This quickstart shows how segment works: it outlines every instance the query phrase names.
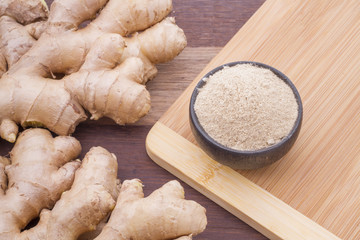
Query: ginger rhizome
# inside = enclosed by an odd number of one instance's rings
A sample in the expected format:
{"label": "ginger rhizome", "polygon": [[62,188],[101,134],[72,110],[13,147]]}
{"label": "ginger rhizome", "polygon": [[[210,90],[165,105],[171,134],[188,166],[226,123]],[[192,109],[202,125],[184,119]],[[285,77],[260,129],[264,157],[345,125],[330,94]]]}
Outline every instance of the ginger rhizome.
{"label": "ginger rhizome", "polygon": [[[0,239],[47,240],[47,239],[74,240],[98,228],[99,236],[89,234],[85,239],[142,239],[191,239],[191,236],[201,233],[205,229],[207,221],[204,208],[195,202],[184,199],[184,190],[177,181],[170,181],[144,199],[141,182],[137,179],[124,181],[120,189],[120,182],[117,178],[118,163],[115,155],[100,147],[92,147],[82,161],[74,160],[80,152],[81,148],[79,142],[72,137],[64,136],[53,138],[46,129],[28,129],[21,134],[15,144],[9,158],[0,158]],[[29,229],[24,230],[28,223],[40,214],[40,219],[36,226]]]}
{"label": "ginger rhizome", "polygon": [[204,230],[207,222],[204,216],[205,210],[200,205],[193,201],[184,201],[184,191],[178,181],[170,181],[144,199],[141,181],[137,179],[127,180],[123,182],[116,206],[112,213],[108,223],[104,227],[102,231],[96,240],[105,240],[128,239],[136,240],[147,239],[152,240],[173,239],[186,235],[196,235]]}
{"label": "ginger rhizome", "polygon": [[115,206],[115,200],[118,196],[117,163],[116,157],[101,147],[93,147],[86,155],[79,168],[75,174],[75,178],[70,190],[63,193],[52,210],[45,209],[41,211],[40,220],[38,225],[29,230],[22,232],[21,239],[56,239],[61,240],[72,239],[76,239],[83,233],[93,230],[96,226]]}
{"label": "ginger rhizome", "polygon": [[43,0],[2,0],[0,3],[0,77],[6,72],[8,68],[12,67],[20,58],[23,55],[31,48],[38,38],[43,30],[45,20],[48,15],[48,8],[46,4]]}
{"label": "ginger rhizome", "polygon": [[48,131],[41,129],[32,129],[23,132],[17,141],[10,154],[11,162],[5,163],[0,163],[0,167],[2,178],[2,190],[0,193],[0,239],[14,239],[27,224],[38,215],[43,208],[52,208],[63,192],[71,187],[76,169],[80,166],[80,162],[76,161],[71,161],[80,153],[81,149],[80,143],[72,137],[62,136],[53,139],[51,135]]}
{"label": "ginger rhizome", "polygon": [[[93,147],[81,162],[75,159],[82,149],[77,139],[67,136],[53,137],[46,129],[27,129],[17,138],[19,124],[23,127],[44,127],[59,135],[70,135],[78,124],[86,119],[88,111],[94,120],[104,117],[109,117],[119,124],[133,123],[150,110],[150,96],[145,87],[146,82],[155,77],[157,71],[155,64],[170,61],[186,47],[186,39],[183,32],[168,15],[172,10],[172,0],[55,0],[49,10],[43,0],[1,0],[0,8],[0,137],[16,144],[8,157],[0,157],[0,239],[21,239],[25,240],[48,239],[188,239],[204,230],[206,223],[205,209],[195,202],[184,199],[184,190],[177,181],[169,182],[144,199],[140,179],[125,181],[122,186],[117,178],[117,158],[102,147]],[[28,223],[39,216],[39,223],[29,229]],[[79,28],[82,23],[89,20],[87,27]]]}
{"label": "ginger rhizome", "polygon": [[[81,1],[55,0],[52,4],[46,21],[34,21],[43,18],[42,12],[32,23],[15,21],[12,14],[8,14],[10,1],[2,1],[0,24],[0,31],[12,36],[1,35],[0,44],[8,48],[2,48],[0,56],[0,69],[6,69],[0,80],[0,136],[11,142],[15,141],[18,130],[17,123],[24,127],[45,127],[59,135],[70,135],[79,123],[87,118],[86,111],[91,114],[91,119],[98,119],[102,117],[109,117],[119,124],[133,123],[146,114],[150,108],[150,96],[144,85],[148,80],[153,78],[157,72],[155,65],[172,59],[180,53],[186,45],[185,33],[175,24],[174,18],[166,17],[172,10],[171,0],[126,0],[122,1],[112,0],[85,0]],[[86,27],[79,29],[80,24],[88,19],[93,19]],[[11,43],[19,49],[15,55],[11,55]],[[21,33],[22,41],[15,42],[8,39],[18,39]],[[46,8],[41,8],[46,13]]]}

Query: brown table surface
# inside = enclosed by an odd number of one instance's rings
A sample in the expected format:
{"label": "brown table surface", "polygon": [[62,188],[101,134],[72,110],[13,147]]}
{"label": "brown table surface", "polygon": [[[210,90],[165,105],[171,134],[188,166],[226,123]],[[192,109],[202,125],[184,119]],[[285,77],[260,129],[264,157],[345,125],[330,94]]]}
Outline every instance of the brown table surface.
{"label": "brown table surface", "polygon": [[[101,146],[116,154],[119,162],[118,176],[122,180],[127,179],[138,178],[142,180],[145,187],[144,191],[146,196],[166,182],[177,178],[158,166],[148,157],[145,147],[145,139],[152,126],[188,85],[206,65],[221,49],[262,4],[265,0],[173,0],[175,17],[178,25],[184,30],[188,40],[188,47],[174,61],[159,66],[159,73],[157,77],[146,85],[152,96],[152,108],[149,114],[134,125],[122,126],[115,125],[112,121],[105,119],[97,121],[87,121],[80,124],[73,135],[81,142],[83,148],[81,158],[93,146]],[[193,239],[256,239],[267,239],[255,230],[180,180],[185,189],[186,198],[197,201],[207,209],[208,224],[205,231]],[[6,155],[10,150],[12,145],[0,139],[0,155]]]}

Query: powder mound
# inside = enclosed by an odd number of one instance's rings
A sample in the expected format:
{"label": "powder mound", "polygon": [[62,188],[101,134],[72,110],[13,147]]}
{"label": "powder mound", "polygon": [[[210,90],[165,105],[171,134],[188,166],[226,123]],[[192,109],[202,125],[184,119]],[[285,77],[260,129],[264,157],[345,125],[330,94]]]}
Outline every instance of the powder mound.
{"label": "powder mound", "polygon": [[270,70],[249,64],[241,64],[234,66],[225,68],[217,72],[204,81],[207,83],[200,89],[194,105],[195,112],[200,123],[209,136],[219,143],[229,148],[246,151],[262,149],[268,147],[277,143],[287,136],[292,129],[298,115],[298,106],[293,92],[287,84]]}

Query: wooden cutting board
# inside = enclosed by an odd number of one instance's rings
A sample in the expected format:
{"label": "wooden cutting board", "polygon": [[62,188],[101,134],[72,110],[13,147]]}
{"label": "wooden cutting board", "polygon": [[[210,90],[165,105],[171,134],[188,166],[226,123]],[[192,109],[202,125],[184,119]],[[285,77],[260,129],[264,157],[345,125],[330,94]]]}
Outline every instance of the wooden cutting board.
{"label": "wooden cutting board", "polygon": [[[186,90],[152,128],[147,137],[146,145],[149,156],[157,163],[268,237],[274,239],[356,239],[360,239],[360,0],[268,0],[239,31],[215,58],[211,61]],[[258,170],[236,171],[220,164],[211,159],[197,146],[190,129],[188,112],[190,96],[197,82],[209,71],[219,65],[238,60],[248,60],[261,62],[271,65],[286,74],[294,83],[298,89],[302,98],[304,110],[303,123],[299,137],[294,146],[286,156],[274,164]]]}

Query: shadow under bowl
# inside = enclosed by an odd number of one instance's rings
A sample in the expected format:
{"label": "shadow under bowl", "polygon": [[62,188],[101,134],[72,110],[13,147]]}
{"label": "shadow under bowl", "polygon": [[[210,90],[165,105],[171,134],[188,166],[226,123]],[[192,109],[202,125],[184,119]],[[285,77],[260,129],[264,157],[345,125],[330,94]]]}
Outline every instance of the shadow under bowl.
{"label": "shadow under bowl", "polygon": [[[225,64],[218,67],[209,72],[199,81],[192,94],[190,101],[190,126],[193,134],[199,146],[213,159],[236,170],[245,169],[257,169],[273,163],[283,157],[291,148],[294,144],[298,136],[302,122],[303,110],[301,98],[296,88],[289,78],[278,70],[272,67],[262,63],[247,61],[239,61]],[[283,138],[280,142],[266,148],[250,151],[243,151],[229,148],[219,143],[209,136],[200,123],[194,109],[194,105],[200,89],[207,83],[204,80],[216,72],[221,70],[226,66],[231,67],[240,64],[251,64],[257,67],[269,69],[277,76],[285,82],[292,90],[298,105],[298,115],[292,129],[287,136]]]}

